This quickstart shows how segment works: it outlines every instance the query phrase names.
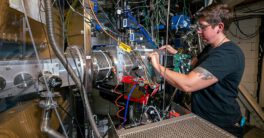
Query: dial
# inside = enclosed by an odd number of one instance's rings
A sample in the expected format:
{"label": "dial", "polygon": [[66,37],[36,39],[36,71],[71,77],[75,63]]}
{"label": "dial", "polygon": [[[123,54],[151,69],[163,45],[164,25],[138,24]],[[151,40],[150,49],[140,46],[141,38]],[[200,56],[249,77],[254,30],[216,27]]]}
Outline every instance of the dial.
{"label": "dial", "polygon": [[18,75],[14,78],[14,85],[18,88],[22,88],[20,89],[26,88],[32,85],[33,83],[33,78],[30,74],[26,73],[22,73]]}
{"label": "dial", "polygon": [[5,88],[6,84],[6,80],[2,77],[0,75],[0,90],[3,90]]}

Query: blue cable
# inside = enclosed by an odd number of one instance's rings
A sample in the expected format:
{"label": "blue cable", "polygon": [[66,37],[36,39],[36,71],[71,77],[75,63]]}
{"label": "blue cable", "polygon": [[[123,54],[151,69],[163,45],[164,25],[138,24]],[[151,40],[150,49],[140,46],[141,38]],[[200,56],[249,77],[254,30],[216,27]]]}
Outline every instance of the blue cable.
{"label": "blue cable", "polygon": [[127,115],[128,107],[131,95],[136,87],[136,83],[135,85],[133,85],[132,89],[131,89],[127,99],[126,105],[125,109],[124,120],[123,124],[122,124],[124,128],[124,125],[127,119],[126,120]]}
{"label": "blue cable", "polygon": [[132,20],[137,26],[137,28],[138,26],[141,32],[146,38],[150,43],[153,48],[158,48],[154,42],[153,42],[151,38],[148,34],[146,30],[139,24],[134,16],[129,12],[127,14],[128,18]]}

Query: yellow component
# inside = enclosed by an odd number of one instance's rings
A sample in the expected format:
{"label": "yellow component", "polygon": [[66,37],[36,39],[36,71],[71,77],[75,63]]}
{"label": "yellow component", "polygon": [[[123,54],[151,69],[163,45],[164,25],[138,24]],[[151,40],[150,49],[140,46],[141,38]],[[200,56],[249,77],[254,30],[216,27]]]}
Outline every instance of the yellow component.
{"label": "yellow component", "polygon": [[[139,89],[139,86],[137,86],[134,90],[131,95],[131,98],[142,98],[140,97],[144,96],[144,92]],[[130,85],[125,86],[125,90],[126,88],[127,92],[126,91],[124,95],[128,96],[131,89],[132,89],[133,85],[129,84]]]}
{"label": "yellow component", "polygon": [[131,48],[130,46],[122,42],[120,42],[119,47],[120,48],[125,51],[129,53],[130,53],[132,49]]}

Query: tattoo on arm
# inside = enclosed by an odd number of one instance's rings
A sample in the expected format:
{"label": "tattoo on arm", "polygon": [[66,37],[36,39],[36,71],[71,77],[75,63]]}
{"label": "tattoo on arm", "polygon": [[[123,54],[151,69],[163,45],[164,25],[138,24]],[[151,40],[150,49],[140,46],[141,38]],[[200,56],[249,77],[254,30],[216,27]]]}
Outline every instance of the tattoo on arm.
{"label": "tattoo on arm", "polygon": [[202,79],[205,80],[209,80],[214,78],[216,77],[207,70],[201,67],[196,67],[193,71],[199,74],[199,77],[200,75]]}

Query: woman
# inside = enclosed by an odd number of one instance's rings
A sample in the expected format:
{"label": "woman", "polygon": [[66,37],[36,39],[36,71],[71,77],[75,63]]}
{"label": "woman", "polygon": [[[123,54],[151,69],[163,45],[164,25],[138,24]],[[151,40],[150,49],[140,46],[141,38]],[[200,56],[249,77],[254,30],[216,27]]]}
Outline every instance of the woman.
{"label": "woman", "polygon": [[[201,54],[197,58],[197,62],[192,71],[187,74],[178,73],[167,69],[159,63],[159,56],[156,52],[149,55],[153,66],[169,83],[183,91],[192,93],[192,112],[209,121],[229,132],[238,137],[243,137],[243,128],[240,124],[241,115],[240,108],[236,100],[238,93],[238,86],[242,77],[244,69],[244,56],[242,51],[236,44],[229,40],[225,34],[225,32],[229,27],[232,16],[232,12],[227,5],[221,4],[213,4],[202,10],[198,16],[198,27],[197,32],[200,36],[209,46],[205,48]],[[159,49],[166,49],[173,54],[178,52],[169,45],[165,45]]]}

